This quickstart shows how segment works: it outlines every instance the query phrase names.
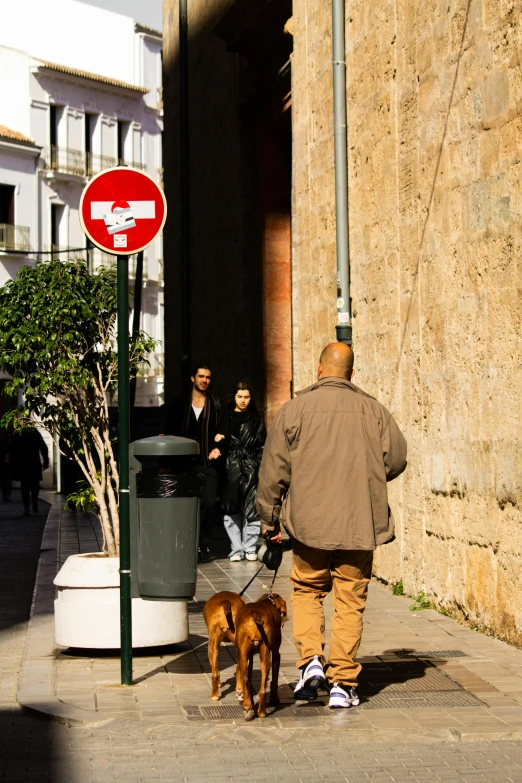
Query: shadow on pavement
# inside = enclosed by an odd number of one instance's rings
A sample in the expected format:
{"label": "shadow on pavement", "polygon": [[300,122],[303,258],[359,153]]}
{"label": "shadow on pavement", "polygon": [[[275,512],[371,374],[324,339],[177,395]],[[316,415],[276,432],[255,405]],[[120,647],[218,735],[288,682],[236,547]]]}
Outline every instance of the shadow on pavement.
{"label": "shadow on pavement", "polygon": [[30,712],[23,711],[16,703],[16,692],[26,634],[26,625],[30,616],[34,585],[39,560],[42,537],[49,506],[44,500],[39,499],[41,513],[24,516],[19,490],[14,490],[11,502],[0,502],[0,679],[2,686],[0,693],[0,780],[60,783],[65,780],[56,764],[60,745],[57,735],[59,726]]}

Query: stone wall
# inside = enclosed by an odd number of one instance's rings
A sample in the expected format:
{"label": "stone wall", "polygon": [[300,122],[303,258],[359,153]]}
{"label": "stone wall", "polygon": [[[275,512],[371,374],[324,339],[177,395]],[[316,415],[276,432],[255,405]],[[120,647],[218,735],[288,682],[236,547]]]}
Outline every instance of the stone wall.
{"label": "stone wall", "polygon": [[[521,390],[522,386],[520,253],[522,242],[521,209],[522,75],[519,56],[522,43],[521,2],[513,0],[373,0],[348,0],[346,16],[349,143],[350,229],[356,382],[390,408],[409,439],[409,468],[390,490],[397,524],[397,541],[377,553],[376,574],[393,583],[402,578],[407,592],[424,591],[438,602],[512,642],[522,644]],[[311,0],[294,0],[294,53],[292,65],[293,129],[293,324],[295,389],[313,380],[319,351],[335,334],[335,251],[330,4]]]}

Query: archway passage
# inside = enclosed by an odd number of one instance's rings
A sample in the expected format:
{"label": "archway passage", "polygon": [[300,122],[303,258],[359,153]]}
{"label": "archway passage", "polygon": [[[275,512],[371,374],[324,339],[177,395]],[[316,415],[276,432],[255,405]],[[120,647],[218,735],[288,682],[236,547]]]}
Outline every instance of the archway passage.
{"label": "archway passage", "polygon": [[[293,40],[284,30],[291,13],[291,0],[279,0],[275,3],[235,1],[224,16],[214,15],[210,4],[192,4],[188,22],[190,227],[190,362],[205,361],[213,368],[212,387],[224,401],[234,380],[251,380],[265,408],[268,422],[291,394],[291,304],[290,240],[291,144],[290,58]],[[173,13],[165,16],[165,144],[165,190],[169,205],[169,217],[165,229],[165,266],[166,400],[172,399],[182,388],[180,332],[181,296],[179,198],[179,119],[176,3],[166,0]]]}

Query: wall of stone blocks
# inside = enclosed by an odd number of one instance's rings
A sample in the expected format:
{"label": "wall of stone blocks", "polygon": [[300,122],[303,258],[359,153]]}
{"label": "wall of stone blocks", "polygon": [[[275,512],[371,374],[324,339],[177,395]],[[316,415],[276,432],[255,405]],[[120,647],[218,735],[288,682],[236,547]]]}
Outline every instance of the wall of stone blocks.
{"label": "wall of stone blocks", "polygon": [[[392,583],[402,578],[407,593],[426,592],[428,596],[513,643],[522,643],[521,390],[522,386],[521,325],[522,153],[522,3],[518,0],[347,0],[346,16],[349,144],[350,231],[356,383],[379,398],[393,413],[409,440],[409,468],[390,488],[398,540],[377,552],[376,574]],[[311,0],[294,0],[294,52],[292,64],[293,132],[293,301],[294,383],[297,390],[313,380],[319,352],[335,335],[335,249],[330,4]]]}

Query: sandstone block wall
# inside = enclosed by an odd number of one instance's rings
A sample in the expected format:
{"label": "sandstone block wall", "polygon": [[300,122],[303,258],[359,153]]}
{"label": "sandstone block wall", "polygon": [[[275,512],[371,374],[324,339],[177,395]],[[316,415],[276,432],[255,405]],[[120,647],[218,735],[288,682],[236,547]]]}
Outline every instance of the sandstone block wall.
{"label": "sandstone block wall", "polygon": [[[425,591],[431,597],[511,642],[522,643],[521,389],[522,385],[521,325],[522,95],[522,3],[517,0],[372,0],[348,0],[346,14],[349,143],[350,229],[356,382],[390,408],[409,439],[409,468],[390,489],[397,525],[397,541],[378,551],[376,573],[392,583],[402,578],[407,592]],[[294,0],[293,113],[293,321],[295,389],[313,380],[319,351],[335,334],[335,248],[331,73],[330,4],[311,0]]]}

